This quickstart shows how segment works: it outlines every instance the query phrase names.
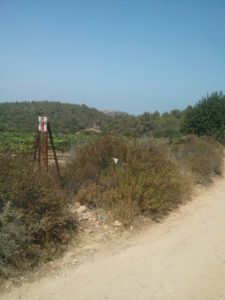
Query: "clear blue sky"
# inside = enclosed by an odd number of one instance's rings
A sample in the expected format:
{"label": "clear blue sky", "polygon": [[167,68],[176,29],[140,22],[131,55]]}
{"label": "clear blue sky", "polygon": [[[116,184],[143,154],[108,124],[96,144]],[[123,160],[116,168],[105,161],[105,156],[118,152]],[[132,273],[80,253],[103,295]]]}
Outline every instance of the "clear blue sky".
{"label": "clear blue sky", "polygon": [[60,100],[66,102],[82,103],[100,109],[112,109],[125,111],[136,114],[146,111],[164,111],[176,108],[184,108],[189,104],[194,104],[203,96],[215,90],[224,90],[225,82],[225,0],[219,0],[178,0],[148,0],[91,0],[0,0],[0,101],[41,100]]}

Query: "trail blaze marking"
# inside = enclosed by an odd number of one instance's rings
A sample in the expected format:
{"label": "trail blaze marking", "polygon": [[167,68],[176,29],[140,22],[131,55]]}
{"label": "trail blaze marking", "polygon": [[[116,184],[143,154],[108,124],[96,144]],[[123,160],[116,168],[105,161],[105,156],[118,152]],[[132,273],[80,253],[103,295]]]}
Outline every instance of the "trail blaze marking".
{"label": "trail blaze marking", "polygon": [[43,133],[43,132],[47,132],[47,121],[48,123],[47,117],[43,116],[45,115],[43,113],[41,117],[40,115],[38,118],[39,123],[38,128],[39,131]]}

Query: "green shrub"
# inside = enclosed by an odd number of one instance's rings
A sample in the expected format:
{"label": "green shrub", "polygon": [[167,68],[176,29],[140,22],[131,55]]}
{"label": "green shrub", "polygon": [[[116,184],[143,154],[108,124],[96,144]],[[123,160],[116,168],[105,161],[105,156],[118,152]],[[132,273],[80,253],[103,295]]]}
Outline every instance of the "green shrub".
{"label": "green shrub", "polygon": [[0,280],[7,277],[16,275],[23,271],[38,264],[39,262],[49,260],[62,250],[61,245],[68,242],[72,233],[72,229],[76,229],[76,224],[74,219],[69,212],[65,195],[61,190],[46,173],[41,173],[34,170],[32,164],[24,157],[12,157],[1,157],[0,164],[0,239],[1,243],[0,252]]}
{"label": "green shrub", "polygon": [[182,132],[185,134],[195,134],[199,136],[209,136],[213,137],[221,143],[225,144],[225,95],[221,92],[213,92],[212,94],[205,97],[200,101],[193,107],[188,107],[185,112],[182,127]]}

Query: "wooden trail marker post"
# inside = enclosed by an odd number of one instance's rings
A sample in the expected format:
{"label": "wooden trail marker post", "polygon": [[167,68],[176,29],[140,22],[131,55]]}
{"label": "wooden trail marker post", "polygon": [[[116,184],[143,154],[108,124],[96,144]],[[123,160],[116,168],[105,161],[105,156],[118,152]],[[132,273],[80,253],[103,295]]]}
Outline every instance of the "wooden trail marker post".
{"label": "wooden trail marker post", "polygon": [[40,158],[40,162],[41,168],[46,169],[44,170],[48,171],[48,146],[47,129],[47,117],[44,116],[44,112],[41,117],[40,115],[38,118],[39,124],[38,128],[41,133],[41,137],[40,152],[39,154]]}
{"label": "wooden trail marker post", "polygon": [[38,133],[34,141],[34,159],[35,161],[38,155],[38,165],[40,169],[44,169],[47,173],[48,169],[48,153],[49,149],[48,142],[48,135],[49,137],[51,146],[56,167],[56,169],[59,176],[59,166],[55,148],[49,122],[47,118],[44,114],[44,113],[40,116],[38,116]]}

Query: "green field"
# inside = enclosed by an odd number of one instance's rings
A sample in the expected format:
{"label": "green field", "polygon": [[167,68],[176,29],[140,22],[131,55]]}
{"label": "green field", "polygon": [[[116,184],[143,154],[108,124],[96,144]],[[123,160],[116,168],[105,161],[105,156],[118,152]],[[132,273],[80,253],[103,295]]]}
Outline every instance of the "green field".
{"label": "green field", "polygon": [[[15,132],[17,133],[9,132],[0,132],[0,152],[23,152],[25,153],[32,152],[33,148],[34,139],[34,135],[33,135],[29,133],[21,133]],[[85,133],[80,133],[78,134],[61,134],[55,135],[53,136],[54,142],[56,149],[60,150],[61,151],[69,151],[73,146],[81,144],[86,142],[92,138],[92,136]]]}

